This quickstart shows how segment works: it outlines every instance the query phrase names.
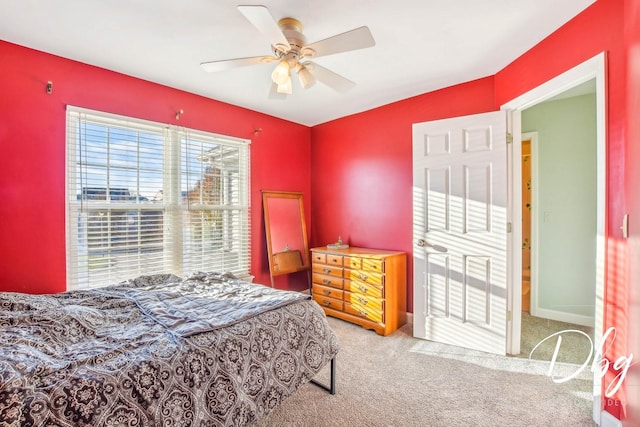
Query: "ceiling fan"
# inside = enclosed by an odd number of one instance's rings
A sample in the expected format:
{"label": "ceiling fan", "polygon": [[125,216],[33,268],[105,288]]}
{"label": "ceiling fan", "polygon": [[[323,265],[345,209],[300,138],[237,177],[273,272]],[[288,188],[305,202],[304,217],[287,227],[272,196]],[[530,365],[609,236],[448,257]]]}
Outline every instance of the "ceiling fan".
{"label": "ceiling fan", "polygon": [[292,71],[296,71],[301,86],[305,89],[309,88],[315,84],[316,80],[340,92],[345,92],[354,87],[355,83],[307,59],[375,46],[375,41],[366,25],[307,45],[302,25],[297,19],[287,17],[276,22],[266,7],[257,5],[238,6],[238,10],[269,40],[273,51],[273,55],[240,58],[205,62],[201,63],[202,68],[208,72],[216,72],[244,66],[274,62],[278,63],[272,73],[272,94],[292,94]]}

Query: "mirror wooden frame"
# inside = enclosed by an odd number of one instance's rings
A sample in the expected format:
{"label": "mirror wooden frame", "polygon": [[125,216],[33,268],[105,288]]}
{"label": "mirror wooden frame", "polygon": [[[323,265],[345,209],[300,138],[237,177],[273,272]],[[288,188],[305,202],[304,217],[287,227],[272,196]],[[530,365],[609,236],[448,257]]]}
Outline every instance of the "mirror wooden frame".
{"label": "mirror wooden frame", "polygon": [[303,202],[303,194],[299,192],[262,190],[263,208],[267,249],[271,282],[271,286],[274,287],[274,277],[302,271],[307,271],[309,290],[311,286],[309,250]]}

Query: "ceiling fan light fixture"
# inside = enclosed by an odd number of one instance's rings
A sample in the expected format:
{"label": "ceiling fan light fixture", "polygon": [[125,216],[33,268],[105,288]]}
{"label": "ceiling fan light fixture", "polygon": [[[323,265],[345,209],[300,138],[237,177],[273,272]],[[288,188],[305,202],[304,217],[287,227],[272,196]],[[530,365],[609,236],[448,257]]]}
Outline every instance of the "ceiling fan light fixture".
{"label": "ceiling fan light fixture", "polygon": [[286,59],[282,59],[279,63],[274,70],[271,75],[273,82],[280,86],[284,84],[289,80],[290,82],[290,67],[288,62]]}
{"label": "ceiling fan light fixture", "polygon": [[288,77],[286,82],[277,85],[277,92],[279,93],[291,95],[292,93],[292,82],[290,77]]}
{"label": "ceiling fan light fixture", "polygon": [[306,39],[301,22],[294,18],[286,17],[276,22],[266,6],[258,5],[239,5],[238,9],[253,26],[269,40],[273,55],[241,58],[204,62],[200,64],[206,72],[224,71],[232,68],[270,62],[277,62],[271,74],[272,81],[270,95],[285,94],[292,94],[292,79],[291,75],[294,70],[298,74],[299,85],[305,89],[312,87],[317,80],[339,92],[345,92],[353,87],[355,83],[321,66],[308,61],[301,65],[300,61],[306,58],[313,58],[366,48],[374,46],[375,42],[368,27],[364,26],[320,40],[310,44],[306,44]]}
{"label": "ceiling fan light fixture", "polygon": [[316,80],[312,73],[303,65],[299,64],[298,68],[297,68],[299,80],[301,85],[305,90],[313,86],[316,82]]}

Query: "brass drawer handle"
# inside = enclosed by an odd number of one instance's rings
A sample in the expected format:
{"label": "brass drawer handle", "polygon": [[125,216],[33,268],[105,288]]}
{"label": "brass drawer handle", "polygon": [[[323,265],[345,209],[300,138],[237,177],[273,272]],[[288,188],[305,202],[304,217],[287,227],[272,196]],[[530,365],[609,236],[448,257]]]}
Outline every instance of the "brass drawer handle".
{"label": "brass drawer handle", "polygon": [[367,305],[368,304],[368,300],[364,299],[360,297],[357,298],[359,303],[365,305]]}
{"label": "brass drawer handle", "polygon": [[331,294],[331,291],[327,289],[325,289],[324,288],[323,293],[327,296]]}
{"label": "brass drawer handle", "polygon": [[367,316],[367,312],[363,310],[358,309],[357,312],[358,310],[359,314],[366,317]]}
{"label": "brass drawer handle", "polygon": [[331,302],[326,300],[325,301],[324,299],[323,304],[325,307],[329,307],[331,304]]}
{"label": "brass drawer handle", "polygon": [[358,276],[360,280],[366,281],[368,278],[369,277],[363,274],[359,273]]}
{"label": "brass drawer handle", "polygon": [[358,288],[361,292],[366,293],[368,292],[368,288],[367,288],[363,286],[358,286]]}
{"label": "brass drawer handle", "polygon": [[327,268],[323,268],[322,271],[327,274],[331,272],[331,269]]}
{"label": "brass drawer handle", "polygon": [[331,284],[331,280],[329,279],[323,279],[323,285],[324,283],[326,285]]}

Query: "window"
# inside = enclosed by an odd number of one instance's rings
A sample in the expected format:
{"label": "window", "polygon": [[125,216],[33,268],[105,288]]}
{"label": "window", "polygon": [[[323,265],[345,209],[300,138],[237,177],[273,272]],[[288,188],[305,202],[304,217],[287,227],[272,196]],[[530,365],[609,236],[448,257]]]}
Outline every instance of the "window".
{"label": "window", "polygon": [[195,271],[229,271],[241,277],[249,275],[249,141],[87,110],[69,106],[67,116],[67,289],[104,286],[144,274],[169,273],[180,275]]}

